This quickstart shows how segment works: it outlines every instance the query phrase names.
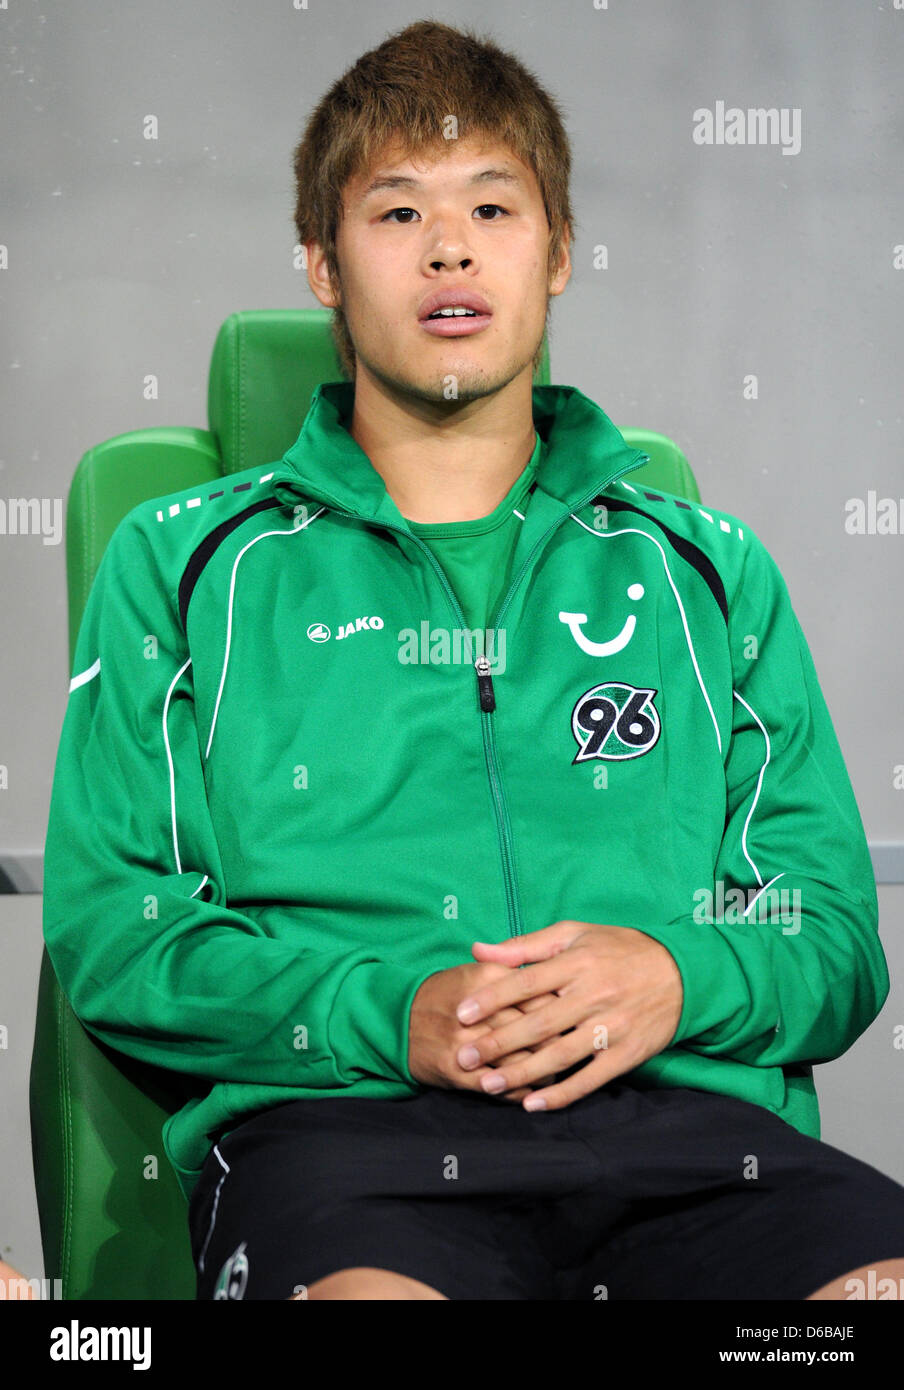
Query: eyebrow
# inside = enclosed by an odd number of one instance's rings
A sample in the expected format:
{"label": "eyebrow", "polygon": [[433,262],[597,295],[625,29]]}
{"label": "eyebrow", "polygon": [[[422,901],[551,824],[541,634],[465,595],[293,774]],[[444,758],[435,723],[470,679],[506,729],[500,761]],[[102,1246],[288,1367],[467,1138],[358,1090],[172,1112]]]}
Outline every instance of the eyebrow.
{"label": "eyebrow", "polygon": [[[410,176],[396,175],[382,175],[376,177],[363,192],[359,201],[363,202],[378,192],[391,189],[404,188],[416,189],[421,187],[421,181]],[[494,182],[507,183],[518,188],[523,188],[523,180],[511,170],[489,168],[473,175],[469,181],[469,185]]]}

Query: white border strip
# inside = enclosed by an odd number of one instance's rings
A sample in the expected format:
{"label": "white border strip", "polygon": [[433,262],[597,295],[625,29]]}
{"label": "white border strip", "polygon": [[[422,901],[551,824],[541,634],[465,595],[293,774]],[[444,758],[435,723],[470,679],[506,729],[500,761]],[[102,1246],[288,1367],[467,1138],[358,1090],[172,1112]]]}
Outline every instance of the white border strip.
{"label": "white border strip", "polygon": [[221,1189],[224,1181],[230,1170],[221,1153],[219,1147],[215,1143],[213,1151],[224,1170],[217,1185],[212,1208],[209,1230],[199,1257],[199,1269],[203,1274],[205,1267],[205,1261],[207,1249],[214,1229]]}
{"label": "white border strip", "polygon": [[761,767],[753,800],[745,822],[742,837],[742,847],[745,857],[752,868],[758,883],[763,888],[763,880],[747,849],[747,830],[758,801],[766,768],[770,762],[771,754],[771,745],[767,730],[762,722],[749,704],[737,691],[733,691],[734,698],[738,700],[750,713],[758,725],[763,735],[765,742],[765,759]]}
{"label": "white border strip", "polygon": [[227,672],[231,643],[234,595],[238,564],[248,550],[263,539],[274,536],[290,536],[302,533],[307,526],[328,509],[321,507],[318,511],[298,525],[293,526],[290,530],[277,529],[261,533],[245,544],[236,557],[232,569],[229,593],[226,643],[223,667],[211,726],[204,756],[206,760],[209,756]]}
{"label": "white border strip", "polygon": [[177,673],[170,685],[165,698],[162,719],[163,735],[169,769],[170,787],[170,797],[172,832],[176,867],[176,872],[181,875],[182,871],[179,853],[176,822],[175,791],[175,782],[173,762],[168,736],[167,725],[168,711],[172,692],[182,675],[193,660],[189,657]]}
{"label": "white border strip", "polygon": [[742,915],[747,916],[761,895],[787,871],[782,871],[765,885],[761,887],[759,891],[750,902],[747,908]]}
{"label": "white border strip", "polygon": [[92,680],[99,674],[101,667],[101,662],[99,656],[90,668],[71,679],[69,687],[69,693]]}

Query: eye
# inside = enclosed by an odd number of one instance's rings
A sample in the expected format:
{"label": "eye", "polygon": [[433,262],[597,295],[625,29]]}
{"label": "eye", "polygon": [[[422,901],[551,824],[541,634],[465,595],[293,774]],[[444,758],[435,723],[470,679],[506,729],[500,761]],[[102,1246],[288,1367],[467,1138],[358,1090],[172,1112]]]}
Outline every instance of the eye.
{"label": "eye", "polygon": [[398,208],[386,213],[381,219],[381,221],[385,221],[390,218],[394,217],[395,214],[400,212],[405,213],[409,213],[413,212],[413,209],[407,208]]}
{"label": "eye", "polygon": [[[414,213],[415,210],[408,208],[397,208],[389,211],[380,219],[384,222],[390,218],[394,218],[397,213]],[[510,215],[500,205],[486,204],[476,208],[476,212],[482,212],[486,210],[495,210],[500,212],[505,216]],[[481,218],[480,220],[488,221],[493,220],[501,220],[497,218]],[[397,224],[400,225],[410,225],[407,221]]]}

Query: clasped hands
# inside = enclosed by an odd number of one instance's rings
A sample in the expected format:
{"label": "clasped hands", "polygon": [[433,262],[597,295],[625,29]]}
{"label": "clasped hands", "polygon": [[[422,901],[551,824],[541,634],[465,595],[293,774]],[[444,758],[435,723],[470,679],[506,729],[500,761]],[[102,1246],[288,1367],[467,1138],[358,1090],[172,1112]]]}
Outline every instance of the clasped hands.
{"label": "clasped hands", "polygon": [[[541,930],[498,943],[473,942],[472,953],[478,963],[440,972],[424,981],[412,1003],[409,1063],[412,1076],[429,1084],[481,1090],[505,1100],[522,1101],[525,1109],[561,1109],[666,1048],[677,1030],[683,1003],[681,976],[674,958],[657,940],[638,930],[612,925],[563,920]],[[586,1058],[590,1059],[562,1082],[556,1076]]]}

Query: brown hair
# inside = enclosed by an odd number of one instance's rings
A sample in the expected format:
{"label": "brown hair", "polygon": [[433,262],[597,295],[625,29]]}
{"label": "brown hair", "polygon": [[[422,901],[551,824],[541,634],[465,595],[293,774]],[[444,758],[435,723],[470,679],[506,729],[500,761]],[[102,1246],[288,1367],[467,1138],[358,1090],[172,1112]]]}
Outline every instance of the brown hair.
{"label": "brown hair", "polygon": [[[548,264],[550,278],[557,266],[564,229],[573,230],[574,220],[569,198],[571,151],[559,107],[529,70],[488,38],[425,19],[411,24],[362,56],[327,92],[309,118],[293,156],[296,187],[295,223],[300,244],[316,240],[324,250],[329,277],[336,288],[341,284],[335,243],[346,182],[369,170],[387,145],[398,139],[410,156],[439,153],[449,144],[442,132],[451,112],[456,118],[459,138],[477,134],[504,143],[536,176],[550,228]],[[344,313],[339,306],[333,309],[332,329],[342,367],[349,380],[355,377],[355,354]],[[534,360],[534,371],[540,359],[541,345]]]}

